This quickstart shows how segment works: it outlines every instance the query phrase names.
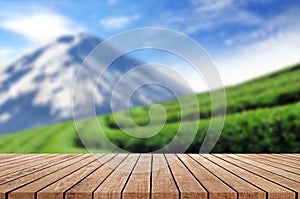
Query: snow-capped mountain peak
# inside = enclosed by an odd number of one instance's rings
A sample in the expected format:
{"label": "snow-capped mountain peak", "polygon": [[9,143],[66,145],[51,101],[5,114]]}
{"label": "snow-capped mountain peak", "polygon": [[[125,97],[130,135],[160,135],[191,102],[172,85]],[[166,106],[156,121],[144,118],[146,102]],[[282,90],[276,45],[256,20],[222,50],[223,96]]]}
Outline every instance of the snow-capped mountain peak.
{"label": "snow-capped mountain peak", "polygon": [[[23,129],[39,125],[67,120],[72,118],[72,97],[74,81],[78,70],[85,58],[102,40],[85,32],[84,34],[63,36],[51,42],[31,51],[9,64],[0,68],[0,133],[17,131]],[[109,107],[113,86],[125,72],[134,67],[142,63],[128,56],[123,56],[114,63],[113,70],[109,71],[104,77],[101,87],[95,92],[96,106],[97,114],[107,113],[111,111]],[[94,92],[98,77],[94,75],[91,66],[91,71],[86,70],[86,74],[88,78],[82,78],[77,80],[83,85],[86,92]],[[141,96],[132,106],[169,99],[170,95],[164,94],[156,90],[158,98],[154,96],[146,99]],[[98,67],[102,67],[100,62]]]}

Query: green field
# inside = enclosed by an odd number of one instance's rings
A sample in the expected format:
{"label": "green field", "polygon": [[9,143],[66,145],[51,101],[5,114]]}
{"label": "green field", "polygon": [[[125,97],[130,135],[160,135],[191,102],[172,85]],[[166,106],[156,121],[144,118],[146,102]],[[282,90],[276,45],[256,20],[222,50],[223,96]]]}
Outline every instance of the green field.
{"label": "green field", "polygon": [[[213,152],[300,152],[300,64],[296,65],[260,78],[255,79],[238,85],[226,88],[227,102],[227,115],[223,131],[218,142],[214,147]],[[183,107],[186,111],[182,115],[178,100],[167,101],[160,104],[164,106],[167,113],[166,125],[154,136],[149,138],[134,138],[129,136],[119,129],[112,115],[104,115],[97,118],[98,121],[109,140],[119,147],[132,152],[147,152],[157,150],[169,143],[177,133],[181,119],[182,119],[181,125],[186,127],[182,139],[182,143],[178,143],[178,147],[184,146],[186,140],[193,140],[193,142],[186,152],[198,152],[208,128],[211,114],[214,113],[218,121],[219,106],[211,107],[210,97],[208,93],[201,93],[197,95],[201,114],[197,113],[193,104],[187,104]],[[99,135],[95,130],[93,123],[94,119],[87,119],[82,121],[84,129],[80,140],[73,121],[35,128],[20,132],[0,136],[0,153],[82,153],[87,152],[82,143],[82,139],[94,152],[113,152],[107,148],[107,144]],[[162,119],[160,114],[156,114],[152,121],[149,116],[149,110],[150,106],[145,106],[132,109],[130,114],[134,122],[144,128],[137,128],[128,123],[128,117],[124,112],[117,113],[121,119],[120,126],[133,133],[145,135],[156,127],[155,125],[150,128],[146,126],[151,122],[157,124]],[[188,127],[198,124],[198,131],[195,140]],[[166,152],[176,152],[176,149],[169,148]],[[188,100],[190,96],[182,96],[182,100]],[[196,124],[200,116],[201,118],[200,123]]]}

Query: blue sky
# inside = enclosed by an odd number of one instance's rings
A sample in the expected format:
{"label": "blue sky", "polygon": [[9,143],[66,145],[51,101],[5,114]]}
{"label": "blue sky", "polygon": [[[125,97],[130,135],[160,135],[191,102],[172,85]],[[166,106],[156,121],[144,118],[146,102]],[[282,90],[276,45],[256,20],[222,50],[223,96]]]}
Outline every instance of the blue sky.
{"label": "blue sky", "polygon": [[[216,64],[225,85],[233,84],[242,81],[267,73],[293,63],[300,61],[300,0],[251,0],[247,1],[233,0],[188,0],[184,1],[164,0],[142,1],[118,0],[98,1],[94,0],[80,1],[69,1],[65,0],[59,1],[48,0],[42,1],[0,0],[0,64],[4,64],[29,49],[40,45],[54,38],[64,34],[74,34],[82,32],[88,32],[104,39],[122,31],[130,29],[151,26],[169,28],[185,33],[203,46]],[[183,65],[178,68],[184,69]]]}

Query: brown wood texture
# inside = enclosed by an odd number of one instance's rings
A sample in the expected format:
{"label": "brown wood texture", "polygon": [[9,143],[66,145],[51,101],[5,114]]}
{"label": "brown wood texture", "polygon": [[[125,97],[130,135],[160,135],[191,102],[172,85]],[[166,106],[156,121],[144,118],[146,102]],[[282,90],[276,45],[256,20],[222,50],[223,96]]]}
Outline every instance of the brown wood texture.
{"label": "brown wood texture", "polygon": [[0,199],[40,199],[44,198],[63,199],[82,199],[125,198],[182,199],[186,198],[225,199],[252,199],[256,198],[275,199],[300,199],[300,154],[212,154],[208,155],[190,154],[51,154],[34,154],[30,155],[20,154],[1,154],[0,159]]}

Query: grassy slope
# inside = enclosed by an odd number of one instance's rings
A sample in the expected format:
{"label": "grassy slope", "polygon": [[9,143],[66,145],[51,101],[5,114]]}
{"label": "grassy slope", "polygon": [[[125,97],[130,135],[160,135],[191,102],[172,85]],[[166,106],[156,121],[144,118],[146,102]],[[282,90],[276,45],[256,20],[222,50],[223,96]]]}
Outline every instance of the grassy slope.
{"label": "grassy slope", "polygon": [[[227,116],[223,132],[218,143],[213,150],[217,152],[300,152],[300,124],[299,120],[300,100],[300,64],[294,66],[258,79],[253,80],[239,85],[226,88],[227,100]],[[67,122],[32,129],[17,133],[4,135],[0,137],[0,152],[5,152],[30,153],[34,152],[49,153],[79,153],[86,152],[76,132],[73,122]],[[112,116],[108,115],[99,117],[99,121],[107,136],[117,145],[128,150],[135,151],[140,151],[155,150],[168,143],[173,137],[176,134],[181,116],[178,101],[175,100],[162,103],[168,114],[167,123],[159,133],[151,138],[147,139],[141,139],[131,138],[118,129]],[[199,101],[199,106],[201,110],[201,123],[200,121],[197,137],[189,149],[189,152],[197,152],[207,129],[211,112],[217,111],[218,107],[213,111],[210,107],[210,99],[208,93],[202,93],[197,96]],[[140,125],[145,125],[149,123],[150,119],[148,114],[149,106],[135,108],[131,111],[131,115],[134,121]],[[98,149],[105,145],[101,140],[94,140],[97,136],[91,128],[90,120],[86,124],[87,131],[84,134],[84,139],[90,146]],[[198,113],[194,113],[194,106],[187,106],[188,113],[182,116],[187,120],[182,124],[188,126],[193,122],[193,118],[199,117]],[[121,125],[132,132],[138,131],[133,128],[124,120]],[[147,133],[147,128],[139,131],[138,133]],[[187,138],[191,135],[188,131],[185,134]],[[155,119],[160,120],[159,115]],[[190,96],[185,96],[182,98],[187,98]]]}

